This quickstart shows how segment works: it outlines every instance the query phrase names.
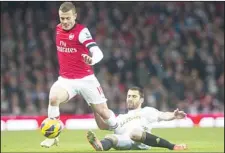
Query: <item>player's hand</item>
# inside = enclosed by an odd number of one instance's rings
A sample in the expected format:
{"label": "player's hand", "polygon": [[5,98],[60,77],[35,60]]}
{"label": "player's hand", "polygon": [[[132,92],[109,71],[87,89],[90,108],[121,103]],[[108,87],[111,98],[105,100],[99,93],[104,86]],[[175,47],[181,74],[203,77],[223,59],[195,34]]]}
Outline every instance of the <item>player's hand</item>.
{"label": "player's hand", "polygon": [[175,119],[182,119],[186,117],[188,115],[183,111],[179,111],[178,107],[175,111],[174,109],[174,115]]}
{"label": "player's hand", "polygon": [[81,56],[83,57],[85,63],[89,65],[92,65],[92,57],[90,57],[90,56],[86,54],[82,54]]}

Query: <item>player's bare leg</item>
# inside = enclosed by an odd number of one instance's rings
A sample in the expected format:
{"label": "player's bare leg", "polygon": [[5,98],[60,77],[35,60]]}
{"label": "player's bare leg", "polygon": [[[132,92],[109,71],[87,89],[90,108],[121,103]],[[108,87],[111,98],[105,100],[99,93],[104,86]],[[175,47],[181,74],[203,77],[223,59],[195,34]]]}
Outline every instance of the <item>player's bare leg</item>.
{"label": "player's bare leg", "polygon": [[133,141],[140,142],[141,142],[147,145],[154,147],[158,147],[167,148],[171,150],[187,150],[187,145],[185,144],[173,144],[168,141],[164,139],[147,132],[145,132],[139,129],[135,129],[130,133],[130,137]]}
{"label": "player's bare leg", "polygon": [[109,130],[109,126],[108,125],[102,117],[96,112],[92,109],[93,111],[94,117],[97,125],[99,129],[104,130]]}
{"label": "player's bare leg", "polygon": [[87,134],[87,138],[89,142],[96,151],[103,151],[103,148],[101,143],[96,136],[94,132],[90,131],[88,131]]}
{"label": "player's bare leg", "polygon": [[48,115],[49,118],[58,118],[60,114],[59,107],[60,104],[68,101],[69,99],[69,95],[67,91],[59,85],[53,85],[51,89],[50,90],[49,98]]}
{"label": "player's bare leg", "polygon": [[105,103],[97,104],[92,104],[91,106],[93,111],[99,115],[106,123],[107,124],[108,124],[110,130],[115,130],[118,126],[118,125],[115,114],[109,109],[106,102]]}
{"label": "player's bare leg", "polygon": [[[51,118],[59,118],[60,114],[59,107],[60,103],[62,103],[68,101],[69,97],[69,95],[67,91],[63,88],[57,85],[53,85],[51,89],[50,90],[49,100],[48,113],[48,117]],[[58,145],[59,141],[59,139],[58,137],[54,139],[49,139],[47,138],[43,141],[42,141],[40,145],[43,147],[49,148],[50,147],[54,145]]]}

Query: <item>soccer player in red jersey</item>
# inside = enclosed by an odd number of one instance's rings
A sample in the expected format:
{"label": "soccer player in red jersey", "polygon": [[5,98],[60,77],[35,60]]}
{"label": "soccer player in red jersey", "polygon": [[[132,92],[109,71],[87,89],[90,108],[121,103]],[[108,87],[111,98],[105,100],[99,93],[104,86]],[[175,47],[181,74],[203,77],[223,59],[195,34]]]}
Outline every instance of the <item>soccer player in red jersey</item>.
{"label": "soccer player in red jersey", "polygon": [[[65,2],[60,5],[59,11],[59,17],[61,23],[56,26],[56,44],[58,57],[59,67],[60,68],[58,80],[53,84],[50,90],[49,98],[48,115],[49,118],[57,118],[60,116],[59,105],[62,103],[66,102],[76,95],[78,94],[82,95],[85,100],[91,107],[94,112],[99,114],[102,117],[112,130],[115,130],[118,126],[115,115],[107,106],[107,100],[105,97],[99,82],[95,76],[93,71],[92,66],[97,63],[104,57],[102,52],[93,39],[87,27],[81,24],[76,23],[76,18],[77,16],[76,9],[72,2]],[[53,139],[47,139],[41,142],[41,146],[46,147],[50,147],[57,144],[59,140],[57,138]],[[89,55],[91,52],[91,56]]]}

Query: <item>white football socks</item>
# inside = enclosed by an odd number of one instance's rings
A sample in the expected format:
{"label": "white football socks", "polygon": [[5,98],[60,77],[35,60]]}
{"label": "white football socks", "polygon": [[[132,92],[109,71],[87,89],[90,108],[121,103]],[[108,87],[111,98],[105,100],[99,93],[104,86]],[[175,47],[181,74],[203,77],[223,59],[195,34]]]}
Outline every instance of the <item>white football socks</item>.
{"label": "white football socks", "polygon": [[113,111],[110,110],[110,112],[111,114],[109,119],[105,120],[108,125],[109,125],[110,129],[110,130],[114,130],[118,127],[118,123],[117,122],[116,117]]}
{"label": "white football socks", "polygon": [[59,108],[59,106],[53,106],[49,105],[48,108],[48,117],[51,118],[55,118],[59,117],[60,113]]}

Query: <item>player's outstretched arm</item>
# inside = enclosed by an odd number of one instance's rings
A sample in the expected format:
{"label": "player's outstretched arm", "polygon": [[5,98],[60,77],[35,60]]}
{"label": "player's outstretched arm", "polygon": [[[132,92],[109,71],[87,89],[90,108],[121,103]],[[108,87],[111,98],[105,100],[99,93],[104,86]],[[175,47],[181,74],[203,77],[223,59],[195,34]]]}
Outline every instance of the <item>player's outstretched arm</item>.
{"label": "player's outstretched arm", "polygon": [[175,111],[174,109],[174,112],[160,112],[159,115],[159,120],[164,121],[168,121],[176,119],[182,119],[186,117],[186,113],[182,111],[179,111],[178,107]]}

